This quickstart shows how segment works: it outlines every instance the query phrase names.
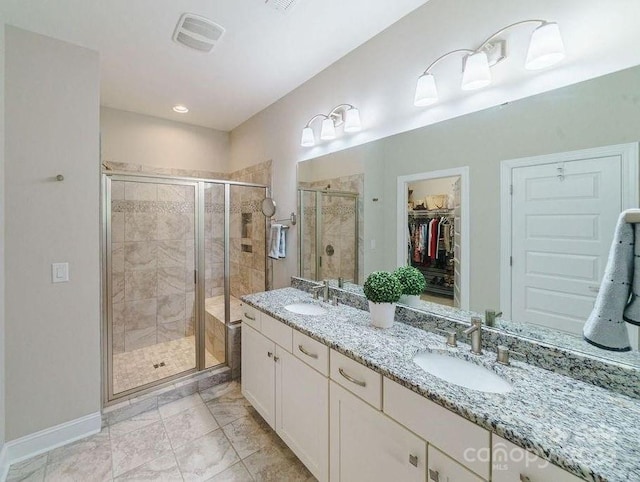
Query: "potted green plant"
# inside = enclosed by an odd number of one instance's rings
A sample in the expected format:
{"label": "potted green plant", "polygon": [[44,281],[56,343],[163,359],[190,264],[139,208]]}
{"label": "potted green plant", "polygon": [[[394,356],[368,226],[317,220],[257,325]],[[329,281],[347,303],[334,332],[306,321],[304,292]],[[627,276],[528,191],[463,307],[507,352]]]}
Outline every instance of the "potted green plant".
{"label": "potted green plant", "polygon": [[394,320],[396,304],[402,294],[402,288],[398,279],[394,274],[384,271],[375,271],[368,276],[364,284],[364,292],[366,297],[369,302],[369,309],[373,326],[381,328],[388,328],[392,326]]}
{"label": "potted green plant", "polygon": [[399,302],[410,306],[417,306],[420,300],[420,296],[423,292],[426,286],[426,281],[423,274],[416,268],[412,266],[404,266],[396,269],[394,274],[398,279],[402,288],[402,295]]}

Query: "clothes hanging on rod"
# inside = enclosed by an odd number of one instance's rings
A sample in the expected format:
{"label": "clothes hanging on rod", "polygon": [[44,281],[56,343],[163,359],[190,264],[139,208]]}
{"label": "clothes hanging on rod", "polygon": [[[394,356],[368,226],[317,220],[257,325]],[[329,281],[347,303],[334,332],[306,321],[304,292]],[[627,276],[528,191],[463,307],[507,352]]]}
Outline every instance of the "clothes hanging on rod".
{"label": "clothes hanging on rod", "polygon": [[454,221],[453,217],[447,216],[439,217],[413,217],[409,219],[408,227],[409,237],[408,247],[409,251],[409,259],[416,263],[428,263],[453,254],[453,231]]}

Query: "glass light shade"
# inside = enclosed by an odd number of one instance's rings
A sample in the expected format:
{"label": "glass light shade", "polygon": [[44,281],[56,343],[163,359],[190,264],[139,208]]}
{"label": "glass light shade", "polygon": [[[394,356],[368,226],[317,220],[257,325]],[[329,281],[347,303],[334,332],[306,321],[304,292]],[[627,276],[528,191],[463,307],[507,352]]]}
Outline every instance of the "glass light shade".
{"label": "glass light shade", "polygon": [[334,121],[330,118],[323,119],[320,138],[323,140],[332,140],[336,138],[336,133]]}
{"label": "glass light shade", "polygon": [[310,147],[315,145],[315,140],[313,131],[311,127],[305,127],[302,132],[301,145],[301,146],[306,147]]}
{"label": "glass light shade", "polygon": [[361,121],[359,111],[356,107],[348,109],[345,113],[345,119],[344,132],[356,132],[361,130]]}
{"label": "glass light shade", "polygon": [[525,64],[525,68],[529,70],[535,70],[545,68],[553,65],[562,60],[565,56],[564,46],[558,25],[554,21],[540,26],[533,31],[530,41]]}
{"label": "glass light shade", "polygon": [[491,82],[491,76],[487,54],[482,51],[467,55],[464,67],[461,88],[464,90],[474,90],[482,88],[490,84]]}
{"label": "glass light shade", "polygon": [[414,101],[414,105],[419,106],[427,106],[433,104],[438,101],[438,94],[434,76],[430,73],[426,73],[418,78]]}

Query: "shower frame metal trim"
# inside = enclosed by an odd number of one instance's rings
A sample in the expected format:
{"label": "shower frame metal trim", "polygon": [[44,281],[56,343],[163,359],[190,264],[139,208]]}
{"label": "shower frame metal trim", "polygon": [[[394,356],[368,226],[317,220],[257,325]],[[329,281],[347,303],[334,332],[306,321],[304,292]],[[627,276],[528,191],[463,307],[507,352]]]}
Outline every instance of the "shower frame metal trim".
{"label": "shower frame metal trim", "polygon": [[359,210],[360,194],[352,192],[322,189],[304,188],[298,188],[298,207],[300,215],[300,219],[298,231],[298,236],[299,276],[303,277],[303,246],[304,206],[304,192],[315,193],[316,214],[315,231],[316,245],[315,266],[316,280],[320,280],[321,256],[319,251],[322,243],[322,232],[318,228],[322,222],[322,203],[323,195],[333,195],[341,197],[348,197],[353,198],[355,205],[355,218],[354,265],[353,282],[357,284],[359,273],[359,238],[360,234],[359,219]]}
{"label": "shower frame metal trim", "polygon": [[[101,175],[102,198],[101,214],[102,224],[101,243],[102,287],[101,355],[102,373],[103,379],[101,383],[103,406],[107,406],[171,384],[175,380],[215,367],[206,368],[205,353],[205,334],[204,330],[205,292],[204,220],[204,190],[206,184],[214,184],[223,185],[225,190],[224,282],[225,290],[225,327],[230,324],[230,227],[230,192],[231,186],[251,187],[265,189],[265,195],[269,195],[271,188],[262,184],[225,180],[171,176],[121,171],[103,171]],[[113,392],[113,349],[111,341],[113,340],[112,274],[111,245],[111,185],[112,181],[157,183],[194,186],[194,214],[194,238],[196,293],[197,308],[195,312],[196,342],[197,354],[194,368],[115,394]],[[266,247],[268,219],[265,219],[265,290],[267,282],[267,271]],[[228,364],[228,338],[225,334],[225,360],[222,364]]]}

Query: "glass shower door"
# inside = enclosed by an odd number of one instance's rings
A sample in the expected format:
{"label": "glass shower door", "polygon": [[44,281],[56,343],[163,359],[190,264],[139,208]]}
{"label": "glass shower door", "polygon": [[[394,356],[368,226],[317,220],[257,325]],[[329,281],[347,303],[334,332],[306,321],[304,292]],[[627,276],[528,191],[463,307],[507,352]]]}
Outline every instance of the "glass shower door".
{"label": "glass shower door", "polygon": [[107,219],[110,225],[106,231],[107,279],[107,315],[108,387],[110,400],[196,369],[196,311],[195,272],[196,238],[195,234],[197,189],[197,183],[140,178],[135,180],[125,177],[112,176],[106,180]]}

